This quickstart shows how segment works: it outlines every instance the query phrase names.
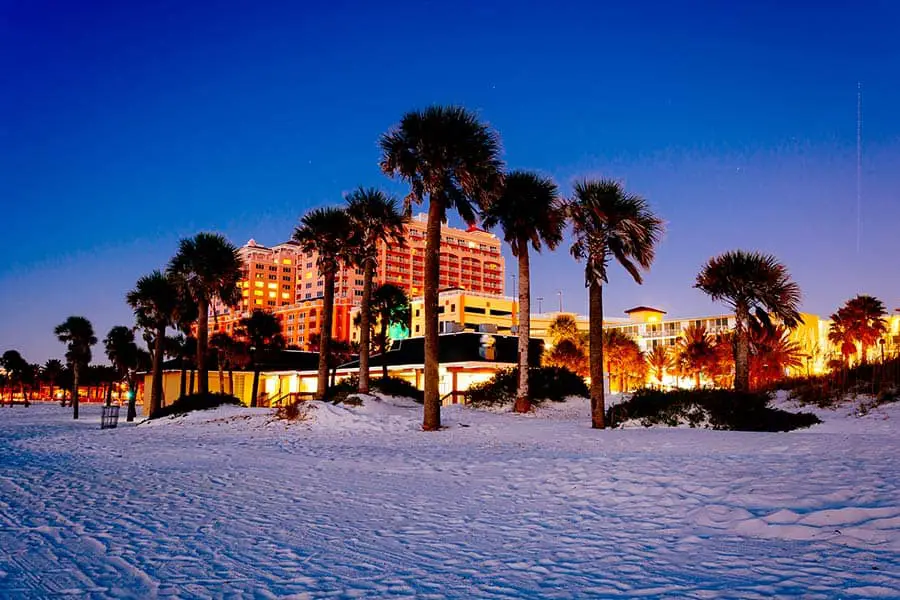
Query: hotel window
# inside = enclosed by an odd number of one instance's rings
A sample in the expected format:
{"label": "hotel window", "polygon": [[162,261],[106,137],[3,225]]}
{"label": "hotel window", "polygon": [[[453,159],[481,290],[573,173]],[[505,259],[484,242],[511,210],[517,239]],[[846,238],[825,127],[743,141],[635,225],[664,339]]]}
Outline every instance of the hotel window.
{"label": "hotel window", "polygon": [[260,281],[256,281],[254,284],[256,288],[261,288],[265,286],[264,282]]}
{"label": "hotel window", "polygon": [[284,293],[284,291],[281,295],[282,299],[289,299],[290,295],[288,293]]}
{"label": "hotel window", "polygon": [[269,266],[269,271],[276,271],[277,273],[278,267],[276,266]]}
{"label": "hotel window", "polygon": [[255,266],[256,269],[265,269],[265,265],[263,264],[257,263]]}
{"label": "hotel window", "polygon": [[269,298],[275,298],[277,294],[275,293],[277,292],[269,292],[268,294]]}
{"label": "hotel window", "polygon": [[283,273],[291,273],[291,268],[287,267],[283,267],[282,270]]}
{"label": "hotel window", "polygon": [[260,306],[258,305],[262,305],[262,300],[258,299],[255,300],[255,305]]}
{"label": "hotel window", "polygon": [[291,287],[290,285],[282,285],[282,289],[288,291],[290,291]]}
{"label": "hotel window", "polygon": [[289,283],[292,279],[292,277],[290,276],[283,276],[282,279],[284,281],[288,281]]}
{"label": "hotel window", "polygon": [[415,332],[418,333],[420,332],[420,325],[416,325],[415,328]]}
{"label": "hotel window", "polygon": [[307,262],[306,264],[306,268],[309,269],[311,269],[313,265],[313,263],[311,262]]}
{"label": "hotel window", "polygon": [[311,294],[310,293],[306,293],[305,295],[305,299],[309,299],[311,298]]}
{"label": "hotel window", "polygon": [[255,290],[254,293],[255,296],[263,296],[264,294],[265,293],[261,290]]}
{"label": "hotel window", "polygon": [[277,288],[277,284],[273,283],[269,283],[268,286],[269,289],[275,289]]}
{"label": "hotel window", "polygon": [[282,262],[282,264],[287,265],[291,265],[292,263],[291,259],[283,259]]}
{"label": "hotel window", "polygon": [[271,307],[277,306],[275,305],[277,304],[273,301],[267,301],[267,305]]}

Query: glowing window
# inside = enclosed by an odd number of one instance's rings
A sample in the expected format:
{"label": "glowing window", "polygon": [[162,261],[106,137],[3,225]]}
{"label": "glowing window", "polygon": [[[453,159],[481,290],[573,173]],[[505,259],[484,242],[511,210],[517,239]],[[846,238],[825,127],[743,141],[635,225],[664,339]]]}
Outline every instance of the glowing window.
{"label": "glowing window", "polygon": [[263,291],[259,290],[255,290],[254,293],[255,296],[263,296]]}
{"label": "glowing window", "polygon": [[275,289],[278,287],[276,283],[269,283],[268,286],[269,289]]}
{"label": "glowing window", "polygon": [[282,264],[287,265],[291,265],[292,263],[291,259],[283,259],[282,262]]}
{"label": "glowing window", "polygon": [[268,298],[275,298],[277,296],[276,292],[269,292],[268,296],[270,297]]}

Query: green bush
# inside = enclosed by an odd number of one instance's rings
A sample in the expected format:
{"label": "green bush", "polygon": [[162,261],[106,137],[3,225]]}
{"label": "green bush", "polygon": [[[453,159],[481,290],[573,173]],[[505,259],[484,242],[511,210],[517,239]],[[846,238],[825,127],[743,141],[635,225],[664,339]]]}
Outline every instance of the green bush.
{"label": "green bush", "polygon": [[[537,367],[529,369],[529,391],[532,404],[538,404],[547,400],[557,402],[563,401],[570,396],[589,396],[589,391],[583,378],[563,367]],[[470,386],[466,393],[466,401],[476,407],[489,407],[509,404],[515,401],[518,384],[518,367],[500,371],[488,381]]]}
{"label": "green bush", "polygon": [[199,410],[205,410],[215,408],[224,405],[231,405],[240,406],[242,402],[237,398],[227,394],[209,393],[207,394],[195,394],[184,396],[179,398],[171,404],[163,407],[155,414],[150,416],[151,419],[156,419],[171,416],[184,414]]}
{"label": "green bush", "polygon": [[645,427],[656,425],[676,426],[686,424],[692,427],[706,427],[717,430],[754,431],[788,431],[813,425],[822,422],[812,413],[793,413],[768,407],[770,396],[765,393],[739,392],[713,389],[664,391],[649,389],[638,390],[628,401],[609,408],[606,417],[609,426],[616,427],[629,420],[637,420]]}
{"label": "green bush", "polygon": [[[424,392],[418,389],[414,385],[403,379],[393,377],[383,378],[373,376],[370,380],[370,391],[382,393],[383,395],[409,397],[419,402],[424,402]],[[357,393],[359,382],[358,375],[354,374],[341,380],[327,390],[325,400],[337,404],[345,401],[348,396]]]}

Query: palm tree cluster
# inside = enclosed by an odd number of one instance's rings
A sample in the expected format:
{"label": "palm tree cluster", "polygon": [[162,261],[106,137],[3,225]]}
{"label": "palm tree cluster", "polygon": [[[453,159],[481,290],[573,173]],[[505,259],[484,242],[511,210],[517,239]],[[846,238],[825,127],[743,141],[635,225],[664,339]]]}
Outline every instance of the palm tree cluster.
{"label": "palm tree cluster", "polygon": [[858,353],[862,364],[869,360],[869,350],[879,344],[883,345],[885,336],[887,332],[887,311],[884,304],[880,299],[867,295],[858,295],[846,301],[835,313],[830,316],[831,321],[828,334],[829,340],[838,348],[843,359],[843,364],[849,366],[852,357]]}

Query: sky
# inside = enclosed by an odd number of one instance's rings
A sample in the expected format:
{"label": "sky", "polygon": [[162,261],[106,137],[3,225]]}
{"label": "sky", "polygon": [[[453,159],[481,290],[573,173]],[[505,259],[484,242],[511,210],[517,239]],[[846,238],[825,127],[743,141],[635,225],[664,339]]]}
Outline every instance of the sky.
{"label": "sky", "polygon": [[[123,296],[140,276],[168,261],[180,238],[202,231],[220,231],[239,246],[251,238],[268,245],[286,240],[306,209],[342,202],[342,195],[359,185],[377,186],[402,197],[406,189],[379,172],[377,139],[407,111],[435,104],[465,105],[500,133],[507,168],[530,169],[553,177],[566,195],[580,177],[612,177],[646,198],[668,226],[655,263],[640,287],[614,267],[604,297],[608,317],[642,303],[680,317],[725,312],[691,285],[707,258],[735,248],[775,253],[804,291],[803,310],[826,315],[857,292],[877,295],[892,309],[899,307],[900,203],[900,5],[888,0],[853,3],[709,2],[254,2],[59,2],[0,0],[0,230],[4,249],[0,270],[0,351],[16,347],[32,363],[64,355],[52,328],[73,313],[91,318],[101,339],[112,325],[134,322]],[[564,310],[587,312],[582,267],[569,256],[567,245],[532,259],[533,293],[547,311],[557,309],[561,289]],[[863,97],[860,235],[857,242],[857,84]],[[505,248],[510,289],[513,261]]]}

